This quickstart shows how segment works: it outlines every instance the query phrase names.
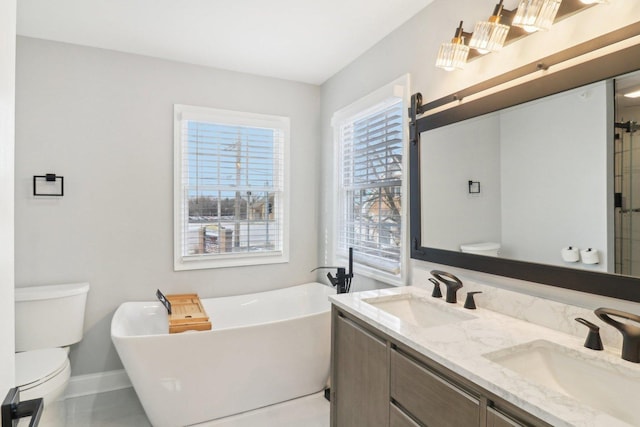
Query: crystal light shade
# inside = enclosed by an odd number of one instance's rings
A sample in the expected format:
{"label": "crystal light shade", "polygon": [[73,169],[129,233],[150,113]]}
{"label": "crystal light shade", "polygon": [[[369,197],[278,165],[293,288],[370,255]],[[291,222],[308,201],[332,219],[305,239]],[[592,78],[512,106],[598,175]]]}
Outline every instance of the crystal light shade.
{"label": "crystal light shade", "polygon": [[552,25],[562,0],[520,0],[516,14],[513,20],[512,25],[520,27],[528,32],[532,32],[540,30],[548,30]]}
{"label": "crystal light shade", "polygon": [[469,47],[461,43],[442,43],[436,62],[436,66],[444,69],[448,71],[452,71],[456,69],[462,69],[467,62],[467,58],[469,55]]}
{"label": "crystal light shade", "polygon": [[450,71],[457,69],[461,69],[465,66],[470,49],[469,47],[460,42],[456,42],[452,41],[451,43],[444,43],[442,44],[438,53],[436,64],[437,67]]}
{"label": "crystal light shade", "polygon": [[470,48],[476,49],[481,54],[485,54],[489,52],[500,50],[503,46],[510,28],[509,26],[499,23],[502,17],[503,7],[503,0],[499,0],[501,1],[496,5],[492,15],[487,21],[481,21],[476,24],[469,43]]}
{"label": "crystal light shade", "polygon": [[464,44],[462,21],[456,31],[456,34],[450,43],[443,43],[439,50],[436,62],[436,67],[442,68],[447,71],[451,71],[464,68],[469,54],[470,48]]}
{"label": "crystal light shade", "polygon": [[500,50],[504,44],[510,27],[506,25],[490,20],[488,21],[481,21],[476,24],[468,47],[476,49],[479,53],[484,54]]}

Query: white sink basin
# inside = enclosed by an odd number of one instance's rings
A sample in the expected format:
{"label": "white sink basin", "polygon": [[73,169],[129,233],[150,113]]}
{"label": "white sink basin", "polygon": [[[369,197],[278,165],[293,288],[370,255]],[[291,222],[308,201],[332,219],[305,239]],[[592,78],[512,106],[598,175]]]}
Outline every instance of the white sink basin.
{"label": "white sink basin", "polygon": [[463,311],[463,309],[458,306],[447,307],[429,302],[426,298],[416,296],[412,294],[401,294],[401,295],[367,298],[363,299],[363,301],[403,321],[416,326],[423,327],[431,327],[454,323],[467,320],[475,319],[477,317]]}
{"label": "white sink basin", "polygon": [[486,354],[484,357],[517,373],[530,381],[576,399],[594,408],[635,426],[640,426],[640,412],[637,407],[640,394],[640,369],[624,366],[630,362],[622,361],[615,364],[545,340],[537,340],[529,343]]}

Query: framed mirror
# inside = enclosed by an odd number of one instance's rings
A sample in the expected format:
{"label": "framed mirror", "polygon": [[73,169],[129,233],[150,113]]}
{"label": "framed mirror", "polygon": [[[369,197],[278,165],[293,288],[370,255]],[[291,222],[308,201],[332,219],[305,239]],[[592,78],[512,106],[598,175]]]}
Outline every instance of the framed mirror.
{"label": "framed mirror", "polygon": [[640,101],[626,100],[622,95],[640,87],[640,44],[631,42],[640,34],[640,24],[634,24],[457,93],[423,105],[420,94],[412,96],[410,159],[410,230],[412,258],[580,291],[640,302],[640,126]]}

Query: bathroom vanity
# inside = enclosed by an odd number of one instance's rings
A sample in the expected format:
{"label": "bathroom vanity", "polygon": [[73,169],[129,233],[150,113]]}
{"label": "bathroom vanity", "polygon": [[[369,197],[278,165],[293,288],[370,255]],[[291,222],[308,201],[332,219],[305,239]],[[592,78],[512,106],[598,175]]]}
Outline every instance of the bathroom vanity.
{"label": "bathroom vanity", "polygon": [[[332,296],[332,350],[331,427],[350,426],[437,426],[441,427],[476,426],[498,427],[507,426],[637,426],[632,404],[625,413],[625,402],[609,402],[622,396],[605,397],[617,387],[614,371],[629,379],[625,393],[633,395],[640,386],[640,365],[623,361],[613,351],[598,352],[584,348],[582,339],[485,309],[466,310],[461,303],[451,304],[431,297],[426,289],[407,287]],[[572,378],[562,378],[564,370],[571,376],[572,365],[585,369],[596,377],[593,384],[578,370]],[[591,387],[604,389],[602,395]]]}
{"label": "bathroom vanity", "polygon": [[382,333],[368,327],[339,309],[333,310],[335,354],[334,359],[336,368],[333,381],[332,399],[334,403],[332,426],[378,426],[407,427],[423,425],[450,426],[548,426],[548,424],[519,410],[508,403],[423,355],[414,351]]}

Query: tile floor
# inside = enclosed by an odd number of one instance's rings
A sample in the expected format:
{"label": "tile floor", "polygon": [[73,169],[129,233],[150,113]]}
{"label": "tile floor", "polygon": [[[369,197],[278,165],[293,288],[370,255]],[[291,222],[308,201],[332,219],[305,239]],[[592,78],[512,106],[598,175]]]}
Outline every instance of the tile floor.
{"label": "tile floor", "polygon": [[[147,427],[151,426],[145,415],[138,398],[132,388],[66,399],[66,427]],[[210,422],[199,424],[198,427],[329,427],[329,402],[324,399],[323,392],[268,407]]]}
{"label": "tile floor", "polygon": [[119,390],[66,399],[66,427],[152,427],[149,422],[135,393],[131,387]]}

